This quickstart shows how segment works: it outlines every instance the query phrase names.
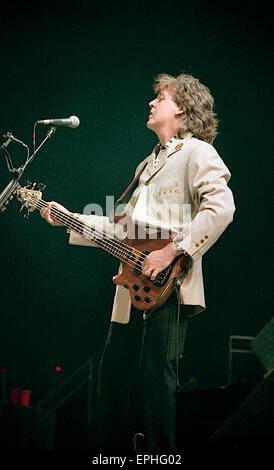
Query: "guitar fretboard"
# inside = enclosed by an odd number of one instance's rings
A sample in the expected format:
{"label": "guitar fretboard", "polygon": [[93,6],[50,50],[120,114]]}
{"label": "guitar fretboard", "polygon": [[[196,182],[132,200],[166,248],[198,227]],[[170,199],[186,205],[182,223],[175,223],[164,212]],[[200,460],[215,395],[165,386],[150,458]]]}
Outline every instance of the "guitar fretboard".
{"label": "guitar fretboard", "polygon": [[[51,210],[52,217],[57,221],[69,229],[77,233],[85,239],[95,244],[99,247],[108,252],[122,261],[128,262],[131,259],[136,259],[136,255],[138,257],[143,254],[139,252],[125,243],[102,231],[100,231],[82,221],[72,213],[68,213],[53,206],[52,205]],[[33,201],[33,207],[38,210],[47,207],[47,203],[41,199]]]}

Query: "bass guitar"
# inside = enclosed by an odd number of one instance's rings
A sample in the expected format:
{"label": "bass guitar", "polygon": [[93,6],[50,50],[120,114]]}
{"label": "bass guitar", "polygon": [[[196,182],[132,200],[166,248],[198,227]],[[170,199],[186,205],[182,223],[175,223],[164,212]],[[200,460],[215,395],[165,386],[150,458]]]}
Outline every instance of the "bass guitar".
{"label": "bass guitar", "polygon": [[[191,266],[189,258],[181,255],[174,259],[170,265],[158,274],[155,280],[152,280],[148,277],[142,274],[142,263],[148,254],[153,251],[161,249],[170,242],[170,238],[159,238],[155,239],[143,238],[126,238],[122,241],[104,232],[100,231],[77,218],[74,214],[66,212],[55,207],[52,207],[51,212],[54,219],[61,223],[71,231],[75,232],[85,239],[106,251],[121,261],[121,268],[119,273],[113,277],[113,282],[118,285],[122,285],[129,289],[131,303],[138,309],[145,311],[154,309],[162,305],[169,297],[174,290],[174,282],[177,277],[183,278]],[[19,185],[15,191],[18,200],[23,203],[21,210],[24,206],[30,214],[36,209],[40,210],[47,206],[47,202],[42,199],[42,191],[31,189]]]}

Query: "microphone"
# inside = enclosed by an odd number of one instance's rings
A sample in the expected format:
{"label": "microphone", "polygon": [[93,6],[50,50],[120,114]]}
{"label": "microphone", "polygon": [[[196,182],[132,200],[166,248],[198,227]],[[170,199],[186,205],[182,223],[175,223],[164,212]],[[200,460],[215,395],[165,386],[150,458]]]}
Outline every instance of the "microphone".
{"label": "microphone", "polygon": [[68,118],[55,119],[51,119],[41,120],[37,121],[37,124],[49,125],[64,126],[68,126],[74,128],[78,127],[80,123],[80,121],[78,117],[76,116],[71,116]]}

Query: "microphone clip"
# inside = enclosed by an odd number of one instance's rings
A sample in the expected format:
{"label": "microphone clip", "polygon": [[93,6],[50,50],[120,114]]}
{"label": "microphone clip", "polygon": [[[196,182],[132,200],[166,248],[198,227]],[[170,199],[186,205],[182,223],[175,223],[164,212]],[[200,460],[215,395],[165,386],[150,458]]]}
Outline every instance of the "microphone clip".
{"label": "microphone clip", "polygon": [[56,131],[56,126],[50,126],[52,127],[48,130],[47,135],[48,138],[51,138],[52,136]]}

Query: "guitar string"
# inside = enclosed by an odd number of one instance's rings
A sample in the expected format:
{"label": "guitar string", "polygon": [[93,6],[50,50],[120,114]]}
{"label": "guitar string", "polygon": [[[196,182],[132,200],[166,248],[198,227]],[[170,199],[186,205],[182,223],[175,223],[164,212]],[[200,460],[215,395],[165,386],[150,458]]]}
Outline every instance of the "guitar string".
{"label": "guitar string", "polygon": [[[133,248],[124,243],[120,246],[122,242],[120,242],[104,232],[101,232],[88,225],[86,225],[83,221],[72,218],[75,216],[68,214],[69,215],[64,214],[60,217],[57,211],[53,209],[53,213],[55,212],[59,217],[59,221],[63,222],[68,220],[66,219],[73,219],[73,222],[72,224],[70,221],[70,228],[80,229],[91,233],[91,234],[95,240],[100,241],[113,251],[115,251],[121,255],[121,258],[124,258],[125,252],[130,257],[133,253]],[[141,252],[135,249],[136,254],[140,253],[140,257],[145,258]],[[112,245],[119,245],[113,248]]]}
{"label": "guitar string", "polygon": [[100,242],[111,251],[118,255],[123,259],[125,258],[125,250],[128,257],[132,254],[132,250],[125,244],[121,247],[119,245],[119,241],[112,238],[107,234],[103,232],[100,232],[92,227],[85,224],[82,220],[74,219],[73,215],[61,213],[62,215],[59,214],[58,211],[53,208],[53,215],[58,215],[58,221],[63,222],[69,222],[70,228],[80,230],[84,233],[90,234],[92,237],[85,237],[91,241],[95,241]]}
{"label": "guitar string", "polygon": [[[137,264],[144,260],[148,256],[133,247],[129,247],[125,243],[121,246],[113,248],[113,244],[119,245],[123,242],[118,241],[111,237],[107,234],[99,231],[87,225],[75,218],[71,213],[67,214],[63,212],[56,208],[52,207],[52,212],[57,215],[56,219],[60,222],[69,222],[70,228],[74,228],[83,229],[88,232],[92,235],[91,241],[97,242],[98,245],[104,247],[109,253],[116,255],[120,259],[130,266],[133,270],[139,274],[142,274],[142,268]],[[124,250],[129,257],[135,253],[140,255],[137,263],[126,260]],[[40,208],[47,207],[47,203],[41,199],[36,201],[35,200],[36,208]],[[157,281],[162,282],[165,280],[165,273],[161,272],[157,276]],[[73,220],[73,223],[70,221]],[[109,240],[105,239],[109,238]]]}
{"label": "guitar string", "polygon": [[[142,262],[146,257],[147,255],[134,248],[130,247],[124,243],[114,239],[114,238],[103,232],[100,232],[92,227],[88,225],[84,224],[84,222],[74,218],[74,217],[71,213],[69,214],[64,213],[58,209],[53,207],[53,213],[58,216],[57,220],[61,222],[69,222],[70,228],[80,228],[85,230],[93,236],[89,240],[96,242],[100,246],[110,253],[115,255],[122,260],[127,264],[138,274],[142,274],[142,269],[138,263]],[[158,273],[157,278],[157,282],[163,282],[166,280],[167,268],[165,268],[162,272]],[[125,255],[124,251],[126,251],[127,256],[131,257],[130,256],[135,253],[140,255],[137,262],[131,262],[131,260],[125,259]],[[40,200],[40,206],[42,203],[42,207],[46,207],[48,203]],[[113,244],[119,245],[118,250],[117,247],[113,248]],[[73,223],[70,221],[73,220]]]}
{"label": "guitar string", "polygon": [[[119,257],[117,254],[118,251],[120,257],[124,262],[132,267],[138,274],[142,274],[142,270],[138,264],[140,262],[140,258],[145,259],[146,255],[133,248],[129,247],[125,244],[117,250],[113,249],[113,242],[116,244],[120,244],[122,243],[112,238],[108,234],[102,233],[97,231],[93,228],[84,224],[81,220],[79,224],[78,218],[73,220],[74,224],[70,221],[75,217],[71,214],[66,214],[62,212],[57,208],[53,208],[53,212],[58,216],[57,220],[61,222],[68,221],[68,219],[70,223],[70,227],[81,228],[81,230],[84,225],[84,228],[92,233],[94,242],[96,239],[100,247],[100,241],[106,250]],[[135,263],[132,263],[125,259],[124,249],[126,249],[128,255],[130,256],[134,249],[135,252],[140,254],[139,260]],[[158,278],[157,280],[161,282],[165,280],[165,273],[158,273]],[[40,200],[40,207],[46,207],[47,205],[45,202]],[[110,240],[111,244],[106,242],[107,236]],[[36,201],[37,206],[39,201]],[[93,236],[96,234],[97,238]],[[97,237],[101,237],[101,239]],[[107,245],[108,249],[106,249]]]}
{"label": "guitar string", "polygon": [[[91,236],[85,238],[98,243],[102,247],[106,249],[107,246],[107,251],[115,255],[120,259],[133,268],[133,270],[139,274],[142,274],[142,269],[139,264],[145,259],[147,255],[141,252],[133,247],[128,246],[127,244],[117,240],[105,232],[101,232],[90,226],[86,224],[82,221],[78,219],[74,219],[74,216],[70,214],[66,214],[61,212],[61,217],[58,209],[55,211],[53,207],[53,212],[58,216],[60,222],[65,222],[69,221],[70,228],[78,229],[88,232]],[[161,282],[165,280],[165,273],[158,273],[158,278],[157,280]],[[137,256],[138,260],[136,261],[132,260],[132,256]],[[71,223],[71,219],[73,219],[73,223]]]}
{"label": "guitar string", "polygon": [[113,239],[111,240],[108,235],[93,228],[85,224],[83,221],[75,219],[72,214],[62,214],[61,216],[55,208],[52,208],[53,215],[57,216],[56,218],[59,222],[63,223],[67,222],[67,223],[72,230],[74,229],[79,232],[85,233],[87,237],[83,237],[92,242],[93,241],[103,247],[108,251],[114,254],[121,259],[127,261],[124,256],[130,256],[132,253],[129,248],[125,244],[123,251],[121,247],[117,247],[117,240]]}

